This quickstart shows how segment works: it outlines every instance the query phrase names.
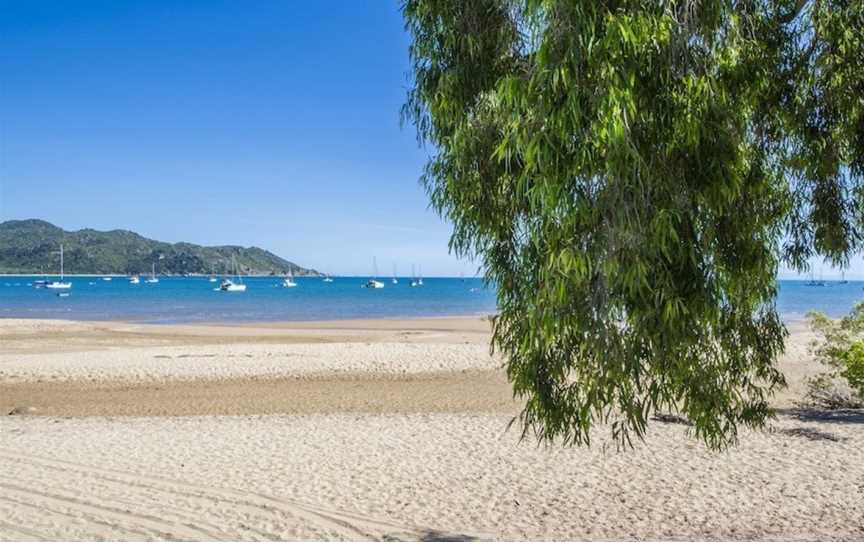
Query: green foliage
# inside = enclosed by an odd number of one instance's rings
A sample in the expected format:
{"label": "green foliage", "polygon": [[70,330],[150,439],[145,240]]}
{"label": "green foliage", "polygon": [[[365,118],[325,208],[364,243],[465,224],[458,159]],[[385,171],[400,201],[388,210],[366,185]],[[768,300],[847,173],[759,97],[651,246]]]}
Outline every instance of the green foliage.
{"label": "green foliage", "polygon": [[775,364],[787,334],[775,310],[776,270],[782,260],[802,270],[811,254],[821,254],[840,264],[861,245],[864,157],[863,2],[846,0],[805,1],[509,0],[406,0],[402,9],[411,35],[414,84],[402,113],[435,150],[422,179],[435,208],[455,226],[450,246],[457,254],[480,257],[487,279],[498,285],[499,309],[492,345],[507,355],[507,370],[516,394],[528,401],[521,417],[526,431],[570,443],[589,443],[592,426],[607,421],[621,444],[643,435],[652,411],[677,411],[692,422],[695,434],[716,449],[735,441],[739,425],[759,427],[770,414],[767,400],[784,381]]}
{"label": "green foliage", "polygon": [[807,315],[811,328],[819,335],[819,339],[813,342],[811,346],[816,359],[831,370],[811,383],[811,397],[830,397],[829,391],[832,378],[841,378],[850,386],[856,397],[852,398],[856,404],[864,403],[864,302],[856,306],[850,314],[838,321],[831,320],[823,314],[814,312]]}
{"label": "green foliage", "polygon": [[304,269],[271,253],[256,247],[247,248],[236,246],[204,247],[188,243],[171,244],[148,239],[130,231],[118,230],[104,232],[88,229],[72,232],[65,231],[40,219],[0,222],[0,273],[57,273],[59,269],[59,244],[64,243],[65,269],[66,273],[149,273],[155,260],[158,273],[172,274],[193,273],[233,273],[233,260],[243,272],[251,274],[285,273],[290,271],[298,275],[318,273],[314,270]]}

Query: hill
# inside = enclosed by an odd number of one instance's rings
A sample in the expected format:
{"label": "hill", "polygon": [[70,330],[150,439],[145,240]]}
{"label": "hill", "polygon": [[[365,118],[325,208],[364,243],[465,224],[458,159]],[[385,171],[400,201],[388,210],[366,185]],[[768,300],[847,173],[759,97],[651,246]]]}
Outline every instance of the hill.
{"label": "hill", "polygon": [[155,261],[158,274],[226,274],[232,272],[232,259],[236,259],[237,265],[244,274],[283,274],[290,271],[296,275],[321,275],[316,270],[304,268],[258,247],[224,246],[202,246],[189,243],[169,243],[152,240],[130,231],[123,230],[101,231],[90,229],[66,231],[46,221],[31,219],[27,220],[12,220],[0,223],[0,273],[57,273],[59,269],[59,245],[64,244],[65,272],[71,274],[147,273]]}

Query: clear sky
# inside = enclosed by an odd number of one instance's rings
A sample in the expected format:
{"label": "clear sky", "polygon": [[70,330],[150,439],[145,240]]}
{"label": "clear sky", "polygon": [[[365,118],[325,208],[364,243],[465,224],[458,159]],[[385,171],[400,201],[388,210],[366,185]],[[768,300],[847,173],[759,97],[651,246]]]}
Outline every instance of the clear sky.
{"label": "clear sky", "polygon": [[477,266],[448,255],[449,228],[428,206],[428,199],[418,180],[428,152],[418,147],[413,126],[400,127],[399,113],[408,85],[408,42],[396,1],[177,1],[171,2],[101,1],[69,2],[1,0],[0,15],[0,220],[40,217],[66,229],[131,229],[154,239],[212,244],[258,245],[298,263],[336,274],[369,274],[376,255],[381,273],[390,274],[393,262],[407,275],[412,263],[422,266],[425,275],[473,275]]}
{"label": "clear sky", "polygon": [[[395,0],[341,1],[98,1],[0,0],[0,219],[42,218],[65,228],[130,229],[159,240],[261,246],[300,264],[335,274],[369,274],[374,254],[384,275],[396,261],[402,274],[409,274],[411,264],[422,265],[425,275],[473,275],[476,266],[448,255],[449,226],[436,217],[418,180],[427,152],[417,146],[413,126],[400,127],[399,113],[408,85],[408,38]],[[849,276],[864,276],[860,257]]]}

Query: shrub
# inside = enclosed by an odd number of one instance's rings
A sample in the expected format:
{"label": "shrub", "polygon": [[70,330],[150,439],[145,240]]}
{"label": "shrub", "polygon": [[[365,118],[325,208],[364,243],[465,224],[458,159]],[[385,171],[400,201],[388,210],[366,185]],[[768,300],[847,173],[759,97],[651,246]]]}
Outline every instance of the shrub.
{"label": "shrub", "polygon": [[820,337],[811,343],[811,349],[817,360],[830,369],[827,372],[808,381],[808,399],[827,408],[855,408],[864,406],[864,303],[860,303],[845,317],[839,320],[832,320],[822,313],[812,312],[807,315],[811,329]]}

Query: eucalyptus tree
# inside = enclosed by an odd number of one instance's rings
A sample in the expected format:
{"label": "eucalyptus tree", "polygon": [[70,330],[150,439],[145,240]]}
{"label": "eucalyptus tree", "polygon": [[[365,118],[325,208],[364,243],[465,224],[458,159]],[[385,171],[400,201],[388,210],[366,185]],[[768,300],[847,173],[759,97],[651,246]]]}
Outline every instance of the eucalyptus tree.
{"label": "eucalyptus tree", "polygon": [[402,9],[411,38],[413,84],[402,112],[432,152],[422,178],[434,207],[453,224],[452,251],[478,258],[498,293],[499,312],[494,324],[493,347],[505,355],[507,372],[516,394],[526,400],[522,426],[542,439],[588,444],[595,424],[608,423],[619,444],[644,435],[653,411],[675,411],[687,418],[697,436],[716,449],[734,443],[741,426],[760,427],[771,414],[767,400],[785,381],[776,364],[787,333],[776,310],[776,273],[781,262],[802,271],[813,256],[841,266],[862,247],[864,189],[864,3],[860,0],[406,0]]}

